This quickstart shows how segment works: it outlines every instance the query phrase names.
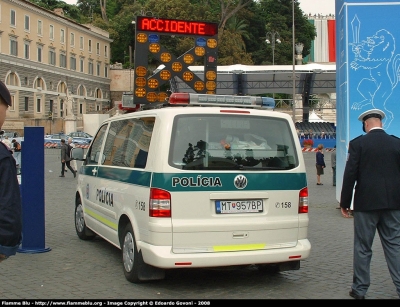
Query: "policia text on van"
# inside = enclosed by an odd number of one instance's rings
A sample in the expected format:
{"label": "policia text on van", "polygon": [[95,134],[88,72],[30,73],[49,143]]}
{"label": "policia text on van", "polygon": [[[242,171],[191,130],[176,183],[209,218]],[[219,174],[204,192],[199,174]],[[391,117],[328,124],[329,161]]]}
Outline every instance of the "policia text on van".
{"label": "policia text on van", "polygon": [[164,106],[112,117],[102,123],[86,154],[79,148],[73,149],[73,157],[84,162],[80,169],[75,200],[75,220],[76,232],[81,239],[87,240],[99,235],[122,250],[123,267],[126,278],[132,282],[164,278],[165,269],[249,265],[257,265],[259,269],[288,270],[299,269],[301,261],[309,256],[311,247],[308,238],[308,193],[305,167],[302,152],[293,122],[288,115],[270,110],[274,107],[264,108],[271,101],[258,97],[240,97],[174,93]]}

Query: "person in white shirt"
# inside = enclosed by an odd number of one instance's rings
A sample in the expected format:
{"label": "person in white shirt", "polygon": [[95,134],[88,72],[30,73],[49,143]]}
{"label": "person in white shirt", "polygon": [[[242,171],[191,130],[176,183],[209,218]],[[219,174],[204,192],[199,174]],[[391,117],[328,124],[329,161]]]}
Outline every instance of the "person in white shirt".
{"label": "person in white shirt", "polygon": [[11,148],[12,145],[10,140],[9,140],[8,136],[5,136],[3,140],[1,141],[10,148]]}
{"label": "person in white shirt", "polygon": [[[71,163],[70,163],[73,168],[75,171],[76,173],[77,169],[77,164],[76,160],[71,160]],[[70,136],[68,139],[68,145],[72,147],[73,148],[75,148],[75,144],[72,142],[72,138]]]}

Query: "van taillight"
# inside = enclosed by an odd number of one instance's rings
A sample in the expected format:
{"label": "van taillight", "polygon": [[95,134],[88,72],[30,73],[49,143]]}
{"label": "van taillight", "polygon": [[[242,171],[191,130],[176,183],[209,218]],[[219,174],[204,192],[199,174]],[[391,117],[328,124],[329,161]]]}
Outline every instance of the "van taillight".
{"label": "van taillight", "polygon": [[299,196],[299,206],[298,213],[308,213],[308,188],[306,187],[301,190],[300,189]]}
{"label": "van taillight", "polygon": [[171,217],[171,196],[169,192],[167,191],[155,188],[151,188],[150,191],[149,212],[149,216],[152,217]]}

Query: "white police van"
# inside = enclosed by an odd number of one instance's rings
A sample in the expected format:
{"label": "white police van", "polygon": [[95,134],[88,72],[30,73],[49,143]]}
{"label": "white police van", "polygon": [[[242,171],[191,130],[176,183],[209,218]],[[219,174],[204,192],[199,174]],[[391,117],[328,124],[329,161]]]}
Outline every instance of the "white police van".
{"label": "white police van", "polygon": [[75,224],[78,237],[87,241],[98,235],[122,250],[122,257],[125,276],[131,283],[165,278],[165,269],[255,265],[261,270],[299,270],[300,262],[309,256],[311,245],[308,239],[308,192],[304,160],[294,125],[289,115],[263,108],[268,100],[260,97],[207,95],[180,93],[172,93],[167,104],[150,109],[111,117],[101,124],[85,156],[82,148],[73,149],[73,157],[84,162],[79,172],[75,204]]}

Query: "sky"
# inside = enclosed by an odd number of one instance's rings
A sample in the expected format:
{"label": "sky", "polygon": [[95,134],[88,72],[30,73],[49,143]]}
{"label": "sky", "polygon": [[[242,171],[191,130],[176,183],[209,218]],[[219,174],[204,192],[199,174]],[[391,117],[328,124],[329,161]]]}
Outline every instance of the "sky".
{"label": "sky", "polygon": [[[299,0],[300,6],[300,7],[305,14],[307,14],[311,13],[312,15],[317,14],[327,15],[331,14],[335,14],[335,0]],[[64,0],[66,3],[71,4],[76,4],[77,0]]]}
{"label": "sky", "polygon": [[300,6],[300,7],[305,14],[307,14],[311,13],[312,15],[317,14],[327,15],[331,14],[335,14],[335,0],[299,0]]}

